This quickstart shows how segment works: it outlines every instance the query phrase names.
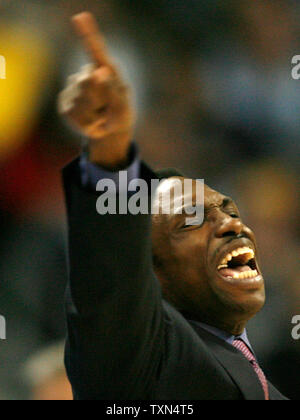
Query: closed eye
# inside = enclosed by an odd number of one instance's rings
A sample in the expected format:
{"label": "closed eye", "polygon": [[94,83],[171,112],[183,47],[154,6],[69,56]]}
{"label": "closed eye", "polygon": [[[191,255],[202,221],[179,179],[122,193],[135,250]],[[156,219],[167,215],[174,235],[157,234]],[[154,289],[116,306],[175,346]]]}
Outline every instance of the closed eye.
{"label": "closed eye", "polygon": [[[198,228],[203,226],[206,220],[205,221],[205,216],[204,219],[200,215],[199,217],[195,216],[196,217],[192,217],[192,222],[191,220],[189,224],[186,223],[182,224],[181,229],[185,229],[185,230],[189,229],[193,229]],[[187,216],[190,218],[191,218],[191,216]]]}
{"label": "closed eye", "polygon": [[[206,219],[207,209],[206,209],[202,206],[198,206],[190,207],[186,207],[184,210],[182,215],[183,219],[181,224],[180,229],[196,228],[202,226]],[[186,219],[189,219],[189,223],[185,223]]]}
{"label": "closed eye", "polygon": [[239,218],[240,216],[238,214],[234,213],[230,213],[230,216],[233,218]]}

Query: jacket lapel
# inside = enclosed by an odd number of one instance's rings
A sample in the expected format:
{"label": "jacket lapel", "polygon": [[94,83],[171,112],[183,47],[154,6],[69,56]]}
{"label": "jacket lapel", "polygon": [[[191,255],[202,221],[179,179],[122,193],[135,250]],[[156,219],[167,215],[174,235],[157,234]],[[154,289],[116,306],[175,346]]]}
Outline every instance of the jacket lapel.
{"label": "jacket lapel", "polygon": [[246,400],[264,400],[265,398],[262,386],[253,368],[243,355],[235,348],[216,336],[204,330],[193,323],[191,325],[209,348],[216,359],[224,368],[243,395]]}

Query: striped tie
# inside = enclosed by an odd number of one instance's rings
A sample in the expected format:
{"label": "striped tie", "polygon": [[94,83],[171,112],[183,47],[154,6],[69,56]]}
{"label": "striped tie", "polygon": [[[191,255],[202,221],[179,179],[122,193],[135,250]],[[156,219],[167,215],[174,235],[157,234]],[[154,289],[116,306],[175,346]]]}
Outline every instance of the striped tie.
{"label": "striped tie", "polygon": [[251,364],[259,379],[262,385],[265,397],[265,400],[269,400],[269,393],[268,384],[265,376],[263,372],[259,366],[254,356],[247,346],[242,340],[238,339],[233,342],[233,346],[239,350]]}

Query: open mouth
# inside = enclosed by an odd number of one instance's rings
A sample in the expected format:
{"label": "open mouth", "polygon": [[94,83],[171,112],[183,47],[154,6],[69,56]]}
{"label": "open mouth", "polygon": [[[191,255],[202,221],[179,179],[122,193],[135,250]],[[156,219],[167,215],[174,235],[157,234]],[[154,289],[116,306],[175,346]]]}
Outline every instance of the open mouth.
{"label": "open mouth", "polygon": [[245,247],[238,248],[227,254],[220,262],[217,268],[220,275],[225,278],[230,279],[242,280],[249,279],[255,279],[259,276],[254,250],[250,248],[245,246]]}

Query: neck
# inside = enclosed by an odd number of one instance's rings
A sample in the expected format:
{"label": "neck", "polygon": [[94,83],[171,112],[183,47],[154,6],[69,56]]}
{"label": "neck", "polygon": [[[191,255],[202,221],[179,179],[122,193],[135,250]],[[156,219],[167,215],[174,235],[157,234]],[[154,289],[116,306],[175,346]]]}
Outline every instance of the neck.
{"label": "neck", "polygon": [[182,312],[183,316],[187,319],[193,320],[207,325],[234,336],[239,336],[245,331],[246,327],[247,321],[243,320],[233,320],[223,319],[223,320],[212,317],[207,316],[207,314],[203,315],[195,316],[195,315]]}
{"label": "neck", "polygon": [[242,334],[245,330],[246,326],[246,323],[242,323],[233,325],[221,322],[222,323],[214,323],[214,325],[210,325],[233,336],[238,336]]}

